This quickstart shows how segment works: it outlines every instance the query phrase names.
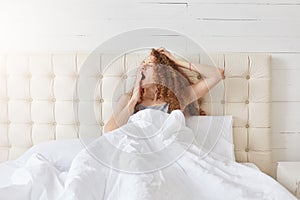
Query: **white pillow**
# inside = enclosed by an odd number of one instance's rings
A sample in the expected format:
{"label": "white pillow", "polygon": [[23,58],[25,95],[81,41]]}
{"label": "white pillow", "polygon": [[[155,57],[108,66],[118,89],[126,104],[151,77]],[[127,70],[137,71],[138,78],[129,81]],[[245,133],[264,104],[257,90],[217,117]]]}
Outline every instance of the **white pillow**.
{"label": "white pillow", "polygon": [[198,146],[207,153],[211,154],[220,158],[228,159],[234,161],[235,161],[234,151],[233,136],[232,126],[233,124],[233,120],[232,116],[192,116],[186,117],[186,126],[190,128],[194,131],[195,137],[195,142],[197,146]]}
{"label": "white pillow", "polygon": [[15,160],[19,163],[25,163],[32,155],[36,153],[40,154],[48,160],[48,161],[52,162],[55,167],[62,171],[64,171],[68,170],[71,164],[74,157],[82,150],[84,146],[78,138],[73,139],[55,140],[54,140],[42,142],[38,144],[33,146],[29,149],[22,155],[18,158]]}

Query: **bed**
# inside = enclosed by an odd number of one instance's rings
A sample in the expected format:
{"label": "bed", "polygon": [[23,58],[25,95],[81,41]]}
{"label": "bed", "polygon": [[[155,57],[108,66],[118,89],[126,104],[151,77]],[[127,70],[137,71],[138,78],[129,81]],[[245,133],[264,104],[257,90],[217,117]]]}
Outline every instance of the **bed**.
{"label": "bed", "polygon": [[[0,146],[1,176],[10,175],[19,167],[16,163],[23,164],[32,158],[32,163],[37,163],[43,158],[50,162],[44,167],[53,169],[49,163],[57,163],[53,166],[64,173],[56,174],[57,180],[52,180],[53,192],[64,188],[62,183],[59,189],[53,182],[61,183],[65,181],[71,165],[78,153],[91,142],[103,134],[101,130],[113,112],[113,108],[121,94],[130,90],[136,74],[134,69],[147,54],[145,52],[129,53],[121,56],[112,54],[92,54],[81,52],[71,52],[72,53],[26,54],[9,54],[0,56]],[[225,70],[225,78],[210,93],[203,97],[202,109],[206,111],[208,116],[196,119],[213,121],[209,116],[216,116],[212,119],[219,119],[228,123],[225,140],[232,144],[233,153],[232,158],[236,161],[265,174],[272,175],[272,165],[270,139],[271,135],[271,76],[270,55],[258,53],[254,54],[238,53],[212,53],[208,57],[201,54],[186,55],[181,57],[195,63],[211,63]],[[195,83],[201,78],[197,73],[185,71]],[[20,171],[13,176],[15,181],[21,181],[24,172]],[[282,195],[294,199],[283,187],[275,186],[280,188]],[[44,190],[35,194],[46,199],[54,196],[47,197]],[[22,187],[9,189],[21,191]],[[5,186],[5,177],[0,185]],[[74,196],[69,199],[81,199]],[[48,184],[45,178],[43,184]]]}

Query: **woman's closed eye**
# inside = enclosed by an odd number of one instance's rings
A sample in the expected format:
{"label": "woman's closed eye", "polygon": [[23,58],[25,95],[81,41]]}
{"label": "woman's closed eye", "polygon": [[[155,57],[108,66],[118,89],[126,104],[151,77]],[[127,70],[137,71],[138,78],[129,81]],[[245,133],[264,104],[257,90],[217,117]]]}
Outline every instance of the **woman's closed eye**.
{"label": "woman's closed eye", "polygon": [[[142,61],[142,63],[141,64],[147,63],[145,62],[147,61]],[[146,62],[149,63],[154,63],[152,61],[148,61],[150,62]]]}

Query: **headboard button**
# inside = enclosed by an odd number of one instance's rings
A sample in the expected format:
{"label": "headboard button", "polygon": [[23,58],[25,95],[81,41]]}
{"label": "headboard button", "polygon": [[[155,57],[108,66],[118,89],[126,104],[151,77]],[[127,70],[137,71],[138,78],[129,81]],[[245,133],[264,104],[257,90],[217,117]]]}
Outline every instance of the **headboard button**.
{"label": "headboard button", "polygon": [[99,100],[101,104],[102,103],[104,102],[104,99],[101,99]]}
{"label": "headboard button", "polygon": [[197,77],[198,81],[199,80],[201,79],[201,75],[199,74]]}
{"label": "headboard button", "polygon": [[127,75],[125,73],[123,76],[123,79],[127,79]]}
{"label": "headboard button", "polygon": [[249,128],[249,124],[246,124],[245,127],[248,128]]}
{"label": "headboard button", "polygon": [[247,75],[246,78],[248,81],[250,79],[250,75]]}
{"label": "headboard button", "polygon": [[100,126],[104,126],[104,122],[100,122]]}
{"label": "headboard button", "polygon": [[249,148],[247,146],[245,149],[245,152],[249,152]]}
{"label": "headboard button", "polygon": [[102,79],[103,77],[103,75],[101,73],[99,76],[99,79]]}
{"label": "headboard button", "polygon": [[246,100],[245,103],[248,104],[249,104],[249,100]]}
{"label": "headboard button", "polygon": [[52,125],[55,126],[58,124],[55,122],[53,122]]}
{"label": "headboard button", "polygon": [[56,102],[56,98],[52,98],[52,102]]}

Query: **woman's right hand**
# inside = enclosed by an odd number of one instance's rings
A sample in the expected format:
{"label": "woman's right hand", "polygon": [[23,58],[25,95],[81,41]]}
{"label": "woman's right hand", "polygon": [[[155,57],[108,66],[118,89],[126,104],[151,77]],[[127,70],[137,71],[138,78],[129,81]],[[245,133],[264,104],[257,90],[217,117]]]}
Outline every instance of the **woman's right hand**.
{"label": "woman's right hand", "polygon": [[139,99],[140,101],[140,97],[141,89],[142,89],[141,84],[142,74],[140,70],[139,69],[136,77],[136,80],[134,86],[132,96],[130,100],[134,102],[134,103],[138,103]]}
{"label": "woman's right hand", "polygon": [[166,48],[162,47],[156,50],[160,51],[159,52],[167,56],[168,58],[176,63],[177,61],[176,57],[167,50]]}

